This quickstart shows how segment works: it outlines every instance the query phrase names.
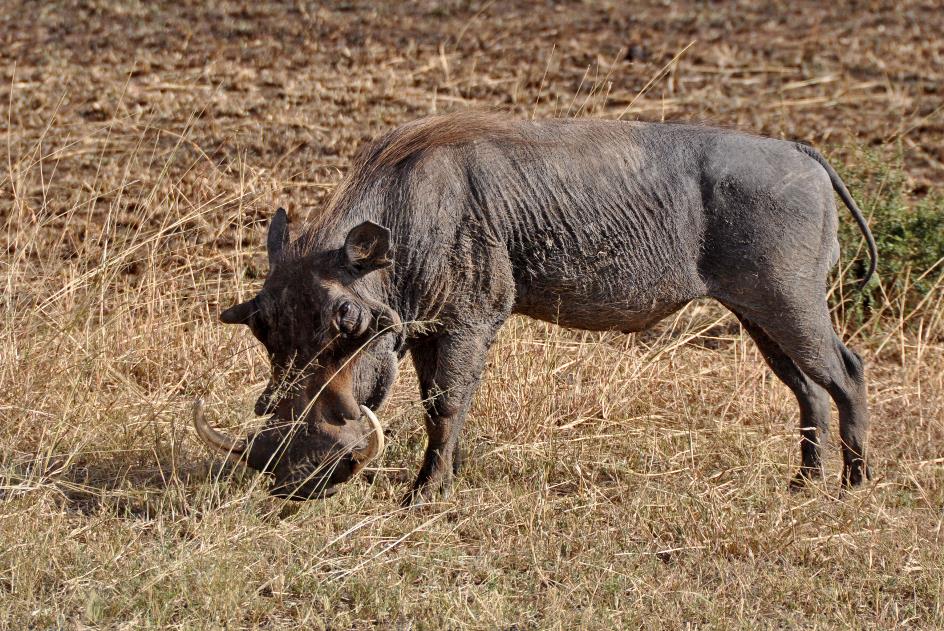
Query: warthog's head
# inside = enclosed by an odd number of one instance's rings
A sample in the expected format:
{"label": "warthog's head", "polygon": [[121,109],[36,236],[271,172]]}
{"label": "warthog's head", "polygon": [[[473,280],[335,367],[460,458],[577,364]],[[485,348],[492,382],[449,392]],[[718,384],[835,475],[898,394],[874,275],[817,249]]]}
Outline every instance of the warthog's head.
{"label": "warthog's head", "polygon": [[305,499],[333,494],[337,485],[350,479],[383,449],[383,433],[372,410],[381,404],[395,378],[402,333],[400,319],[392,309],[375,298],[382,283],[380,270],[391,264],[389,230],[368,221],[350,230],[342,248],[294,256],[282,256],[288,240],[286,212],[279,208],[270,226],[267,241],[270,271],[261,291],[252,299],[221,312],[222,322],[247,325],[268,352],[271,364],[271,379],[256,403],[255,413],[269,418],[262,429],[243,440],[232,439],[211,428],[204,420],[200,403],[195,408],[195,426],[204,442],[250,467],[274,475],[273,494],[283,497]]}

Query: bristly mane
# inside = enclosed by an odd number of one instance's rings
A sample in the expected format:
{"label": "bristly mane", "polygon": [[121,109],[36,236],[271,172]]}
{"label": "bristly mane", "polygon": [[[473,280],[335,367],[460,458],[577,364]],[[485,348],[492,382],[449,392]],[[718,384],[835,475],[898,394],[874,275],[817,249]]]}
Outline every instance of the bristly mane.
{"label": "bristly mane", "polygon": [[462,144],[481,139],[510,139],[516,135],[513,120],[495,113],[471,110],[449,114],[427,117],[403,125],[389,132],[376,141],[365,146],[356,154],[354,170],[371,174],[397,167],[412,158],[437,147]]}
{"label": "bristly mane", "polygon": [[515,119],[492,112],[471,110],[448,114],[431,116],[407,123],[386,133],[378,139],[361,147],[355,155],[351,170],[334,192],[323,210],[317,213],[306,228],[298,244],[304,253],[318,238],[318,233],[332,226],[361,186],[384,174],[388,173],[435,148],[463,144],[483,139],[513,141],[521,136],[515,125]]}

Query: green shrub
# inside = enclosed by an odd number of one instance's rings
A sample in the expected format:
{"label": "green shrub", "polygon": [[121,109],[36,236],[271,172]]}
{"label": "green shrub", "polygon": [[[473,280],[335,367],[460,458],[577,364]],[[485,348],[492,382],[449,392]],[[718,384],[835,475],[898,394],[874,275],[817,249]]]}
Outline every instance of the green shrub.
{"label": "green shrub", "polygon": [[877,273],[861,292],[858,287],[868,268],[868,252],[858,227],[851,215],[840,206],[840,225],[839,236],[842,249],[835,303],[842,322],[858,326],[874,318],[877,323],[889,317],[899,321],[921,305],[930,292],[940,288],[944,270],[944,198],[941,191],[932,191],[920,196],[916,195],[903,166],[903,158],[900,148],[891,160],[875,151],[862,150],[854,151],[844,164],[837,159],[834,164],[868,220],[878,248],[879,258]]}

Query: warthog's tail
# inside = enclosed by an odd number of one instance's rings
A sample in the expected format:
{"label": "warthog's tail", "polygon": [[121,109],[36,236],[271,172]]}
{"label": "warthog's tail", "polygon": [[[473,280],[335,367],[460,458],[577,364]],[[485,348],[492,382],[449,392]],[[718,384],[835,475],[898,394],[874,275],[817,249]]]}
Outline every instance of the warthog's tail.
{"label": "warthog's tail", "polygon": [[795,145],[799,151],[810,157],[823,167],[830,179],[834,189],[853,216],[866,240],[870,258],[870,266],[860,284],[860,289],[864,287],[876,270],[878,258],[878,254],[875,241],[867,223],[861,211],[851,196],[845,184],[833,168],[817,150],[807,145],[796,143]]}

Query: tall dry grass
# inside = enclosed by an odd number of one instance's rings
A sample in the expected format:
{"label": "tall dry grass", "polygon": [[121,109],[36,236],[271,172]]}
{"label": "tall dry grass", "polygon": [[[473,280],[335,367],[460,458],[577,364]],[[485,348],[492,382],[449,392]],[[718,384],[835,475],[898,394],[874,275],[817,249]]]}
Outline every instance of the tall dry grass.
{"label": "tall dry grass", "polygon": [[[618,114],[663,67],[667,70],[635,105],[657,117],[712,96],[709,88],[686,88],[686,75],[746,91],[769,75],[783,82],[758,122],[789,132],[811,116],[786,99],[814,69],[761,65],[743,42],[696,46],[677,63],[667,65],[691,37],[657,60],[632,90],[621,89],[617,56],[608,56],[572,86],[565,71],[566,47],[534,60],[526,78],[492,77],[486,65],[462,66],[460,44],[489,34],[488,5],[454,30],[456,48],[387,50],[368,41],[340,62],[303,87],[267,67],[265,56],[230,65],[212,56],[228,44],[194,38],[200,62],[226,77],[225,90],[196,71],[161,71],[183,47],[164,50],[145,40],[145,57],[121,80],[108,73],[109,58],[90,66],[63,60],[73,92],[43,83],[30,65],[10,68],[5,131],[0,141],[2,334],[0,349],[0,625],[6,628],[794,628],[944,628],[944,287],[938,280],[918,305],[892,299],[879,306],[864,325],[842,325],[844,337],[866,358],[871,390],[874,483],[857,493],[839,496],[837,441],[827,449],[827,479],[802,494],[789,494],[786,483],[799,464],[796,405],[790,392],[772,376],[737,323],[711,302],[691,305],[653,331],[633,336],[577,332],[516,318],[502,330],[466,430],[467,465],[453,499],[418,510],[400,510],[397,501],[415,472],[425,440],[415,378],[407,362],[384,415],[390,447],[381,462],[329,501],[290,504],[267,497],[264,479],[230,468],[200,445],[189,426],[189,402],[202,395],[215,419],[235,432],[253,425],[251,404],[267,377],[267,360],[246,331],[217,323],[218,309],[255,292],[264,276],[263,223],[284,198],[312,207],[330,191],[365,126],[377,128],[431,109],[504,98],[537,114]],[[277,103],[325,107],[338,128],[327,131],[302,115],[264,109],[252,84],[284,90]],[[324,159],[296,169],[291,138],[320,138]],[[146,30],[153,7],[100,3],[99,10],[130,14]],[[93,51],[91,40],[50,45],[48,54],[66,60],[66,50]],[[408,103],[401,111],[371,104],[374,95]],[[881,98],[918,99],[893,82]],[[335,13],[315,12],[315,25],[339,19]],[[236,16],[235,34],[253,20]]]}
{"label": "tall dry grass", "polygon": [[[238,162],[201,172],[205,159],[185,139],[154,148],[160,130],[126,129],[119,120],[75,142],[40,136],[9,145],[6,188],[14,194],[4,229],[9,253],[4,262],[0,547],[0,617],[9,627],[261,625],[554,627],[679,626],[938,626],[944,623],[942,538],[944,373],[941,283],[933,289],[921,313],[875,314],[886,326],[878,333],[844,332],[869,363],[876,483],[860,493],[838,497],[836,445],[828,450],[826,482],[796,496],[785,485],[798,463],[795,402],[787,389],[771,376],[737,323],[713,304],[693,304],[650,333],[632,336],[575,332],[525,320],[509,322],[496,345],[467,429],[468,466],[453,500],[414,512],[399,509],[396,500],[414,472],[424,441],[415,380],[408,365],[384,414],[391,446],[380,466],[330,501],[291,505],[266,497],[264,480],[227,467],[204,451],[189,428],[188,403],[199,394],[223,424],[251,420],[251,402],[267,376],[267,360],[245,331],[216,323],[218,308],[258,287],[263,227],[254,217],[272,207],[277,186]],[[78,149],[119,156],[125,168],[102,170],[62,208],[45,202],[67,154]],[[234,234],[232,249],[211,247],[224,227]]]}

